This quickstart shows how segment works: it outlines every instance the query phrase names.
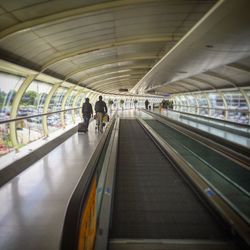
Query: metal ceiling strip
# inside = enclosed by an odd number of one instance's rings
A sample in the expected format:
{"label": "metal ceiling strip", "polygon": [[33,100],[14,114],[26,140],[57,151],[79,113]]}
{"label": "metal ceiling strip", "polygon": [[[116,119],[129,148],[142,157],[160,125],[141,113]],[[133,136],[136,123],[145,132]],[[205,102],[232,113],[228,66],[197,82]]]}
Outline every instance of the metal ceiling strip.
{"label": "metal ceiling strip", "polygon": [[237,70],[244,73],[250,74],[250,68],[246,67],[247,66],[240,65],[236,63],[231,63],[233,64],[229,64],[225,65],[225,67],[235,69],[233,70]]}
{"label": "metal ceiling strip", "polygon": [[[197,85],[191,83],[184,80],[179,81],[177,82],[181,82],[191,86],[200,91],[201,91],[201,87],[200,89]],[[187,78],[186,80],[188,80]]]}
{"label": "metal ceiling strip", "polygon": [[98,51],[102,49],[112,48],[120,46],[135,44],[153,43],[160,42],[167,42],[167,41],[172,39],[171,37],[161,36],[157,37],[154,37],[150,38],[146,37],[142,38],[135,37],[121,41],[107,42],[109,43],[96,45],[92,47],[79,49],[71,52],[66,53],[51,60],[50,60],[42,66],[41,73],[49,67],[59,62],[75,56],[78,56],[82,54],[89,53],[94,51]]}
{"label": "metal ceiling strip", "polygon": [[[102,80],[96,81],[93,83],[87,85],[87,87],[92,87],[104,82],[107,81],[115,79],[128,78],[129,80],[131,76],[137,76],[137,74],[130,74],[132,75],[128,74],[123,74],[125,75],[121,75],[114,77],[110,77]],[[141,74],[138,74],[139,77],[141,77]]]}
{"label": "metal ceiling strip", "polygon": [[[118,73],[121,71],[125,71],[123,70],[134,72],[136,71],[134,68],[128,67],[126,64],[125,67],[115,66],[116,70],[114,71],[110,71],[110,68],[107,70],[103,72],[98,72],[98,74],[86,75],[78,80],[79,83],[84,81],[87,80],[95,78],[97,78],[103,75],[103,76],[110,75],[114,74],[115,72]],[[141,68],[137,70],[138,71],[145,73],[145,70],[140,70],[144,68],[142,67],[141,67]],[[147,64],[146,66],[145,64],[144,69],[148,69],[150,68]],[[127,70],[125,68],[126,66]]]}
{"label": "metal ceiling strip", "polygon": [[202,23],[208,19],[210,15],[214,13],[224,2],[224,0],[219,0],[203,17],[203,18],[198,21],[185,35],[185,36],[180,40],[172,47],[170,51],[168,51],[166,55],[161,58],[147,74],[147,75],[144,76],[131,91],[133,93],[135,93],[139,91],[137,90],[144,88],[145,89],[148,83],[147,79],[153,74],[153,71],[157,71],[157,67],[158,69],[160,66],[166,59],[171,54],[175,51],[177,51],[179,47],[183,44],[183,42],[189,38],[193,32],[193,31],[198,30],[199,26],[201,26]]}
{"label": "metal ceiling strip", "polygon": [[111,75],[120,74],[126,72],[130,72],[127,74],[135,74],[133,73],[144,74],[145,72],[145,70],[134,70],[127,68],[127,69],[116,67],[118,68],[114,71],[109,71],[106,73],[102,72],[99,74],[92,76],[86,76],[80,79],[79,80],[78,82],[80,83],[84,81],[86,81],[83,83],[89,84],[89,83],[91,84],[93,80],[94,82],[99,79],[97,78],[103,77],[101,78],[106,78],[106,77]]}
{"label": "metal ceiling strip", "polygon": [[153,55],[151,55],[147,54],[139,56],[139,55],[125,57],[121,57],[118,59],[104,60],[106,61],[97,64],[87,65],[86,65],[68,73],[65,78],[65,82],[67,80],[74,75],[86,70],[97,67],[105,65],[109,65],[115,63],[130,61],[145,60],[153,60],[158,58],[157,56]]}
{"label": "metal ceiling strip", "polygon": [[193,90],[187,87],[186,88],[186,84],[184,84],[180,81],[178,81],[176,82],[171,83],[171,85],[176,85],[174,86],[178,85],[177,86],[179,85],[182,89],[183,88],[189,92]]}
{"label": "metal ceiling strip", "polygon": [[192,80],[196,81],[201,82],[209,86],[213,89],[216,89],[215,85],[205,80],[201,79],[197,77],[191,77],[187,78],[188,81],[188,79]]}
{"label": "metal ceiling strip", "polygon": [[[198,87],[197,86],[197,85],[187,82],[183,80],[177,82],[184,83],[185,85],[189,85],[193,87],[198,90],[202,90]],[[191,90],[192,92],[192,89]]]}
{"label": "metal ceiling strip", "polygon": [[150,3],[163,2],[163,3],[167,1],[162,0],[130,0],[122,1],[124,0],[119,0],[117,1],[112,1],[86,6],[79,8],[72,9],[67,11],[63,11],[55,14],[49,15],[19,23],[8,28],[0,32],[0,40],[15,34],[15,33],[20,32],[31,29],[33,27],[42,27],[48,24],[48,23],[52,23],[57,22],[61,20],[67,20],[89,13],[94,12],[120,7],[125,7],[131,5],[137,5]]}
{"label": "metal ceiling strip", "polygon": [[202,74],[210,76],[214,78],[217,78],[218,80],[222,80],[227,82],[232,86],[236,88],[238,88],[237,84],[227,77],[221,75],[217,73],[209,71],[205,71],[207,72],[203,72]]}

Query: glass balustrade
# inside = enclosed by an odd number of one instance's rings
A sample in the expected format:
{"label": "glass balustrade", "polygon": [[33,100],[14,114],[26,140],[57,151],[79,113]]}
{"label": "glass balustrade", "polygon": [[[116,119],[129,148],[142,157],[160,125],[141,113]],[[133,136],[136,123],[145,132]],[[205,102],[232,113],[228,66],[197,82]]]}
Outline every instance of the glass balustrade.
{"label": "glass balustrade", "polygon": [[[67,126],[73,126],[79,123],[82,119],[80,115],[79,108],[70,109],[64,111],[60,111],[56,113],[49,113],[45,115],[41,115],[33,113],[31,116],[27,116],[23,118],[19,117],[16,121],[15,119],[9,121],[5,119],[0,121],[0,157],[13,151],[45,137],[43,124],[43,120],[46,115],[47,127],[49,136],[58,130],[67,128]],[[15,147],[12,143],[10,133],[10,123],[15,123],[16,134],[17,142],[18,143]],[[63,114],[65,127],[64,128],[61,119],[61,114]],[[72,114],[73,109],[75,111],[74,113],[75,117],[75,121],[73,123]]]}

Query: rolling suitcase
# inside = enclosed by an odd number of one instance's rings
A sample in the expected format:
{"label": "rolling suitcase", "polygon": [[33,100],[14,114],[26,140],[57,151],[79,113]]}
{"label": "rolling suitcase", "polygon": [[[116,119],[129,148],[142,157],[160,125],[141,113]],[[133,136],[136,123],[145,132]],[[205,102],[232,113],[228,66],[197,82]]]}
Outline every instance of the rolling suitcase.
{"label": "rolling suitcase", "polygon": [[82,122],[78,124],[78,132],[82,132],[86,133],[87,131],[85,124],[85,123]]}

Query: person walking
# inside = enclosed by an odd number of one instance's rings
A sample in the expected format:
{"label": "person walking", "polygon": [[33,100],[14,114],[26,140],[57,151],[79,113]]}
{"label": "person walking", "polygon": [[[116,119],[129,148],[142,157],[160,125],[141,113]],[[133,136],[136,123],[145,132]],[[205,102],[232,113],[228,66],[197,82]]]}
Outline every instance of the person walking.
{"label": "person walking", "polygon": [[86,132],[88,131],[89,121],[91,117],[92,115],[93,117],[93,111],[92,106],[89,102],[89,98],[86,98],[84,103],[82,107],[82,112],[84,123],[84,125]]}
{"label": "person walking", "polygon": [[145,104],[145,108],[148,109],[149,103],[149,102],[146,98]]}
{"label": "person walking", "polygon": [[95,103],[95,110],[97,118],[96,117],[97,121],[98,131],[103,132],[103,117],[108,111],[106,103],[102,100],[102,96],[99,96],[99,100]]}

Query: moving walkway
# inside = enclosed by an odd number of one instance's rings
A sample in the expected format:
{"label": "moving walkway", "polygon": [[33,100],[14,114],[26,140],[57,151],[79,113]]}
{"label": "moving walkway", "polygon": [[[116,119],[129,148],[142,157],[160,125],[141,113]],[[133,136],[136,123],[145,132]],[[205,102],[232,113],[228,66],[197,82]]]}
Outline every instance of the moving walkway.
{"label": "moving walkway", "polygon": [[[207,166],[201,157],[184,150],[182,139],[175,134],[162,123],[153,119],[118,119],[110,124],[110,129],[106,131],[102,142],[97,149],[78,185],[69,205],[65,220],[60,249],[191,249],[242,249],[249,247],[250,234],[249,225],[249,191],[247,182],[241,180],[249,180],[249,170],[242,168],[246,171],[238,175],[239,181],[230,179],[222,169],[216,169]],[[197,148],[197,145],[190,144],[190,148]],[[228,164],[232,160],[223,155],[223,157],[228,159]],[[204,151],[204,156],[212,152]],[[229,169],[233,166],[235,162],[231,162]],[[201,169],[195,168],[201,164]],[[163,137],[164,133],[170,138]]]}
{"label": "moving walkway", "polygon": [[[147,110],[143,110],[143,111],[162,123],[166,124],[168,126],[174,127],[174,128],[191,137],[195,138],[199,141],[202,141],[204,144],[209,145],[215,149],[231,157],[233,157],[237,160],[240,161],[248,167],[250,160],[250,148],[241,144],[236,140],[242,137],[236,133],[240,132],[234,130],[234,140],[230,141],[224,138],[211,133],[189,125],[182,122],[178,120],[172,119],[163,115],[153,112]],[[245,132],[244,131],[244,135],[247,141],[248,139],[249,133]],[[228,133],[226,127],[224,131],[224,129],[220,128],[221,132]],[[197,124],[200,124],[200,121],[196,121]],[[209,124],[205,125],[209,128]]]}

